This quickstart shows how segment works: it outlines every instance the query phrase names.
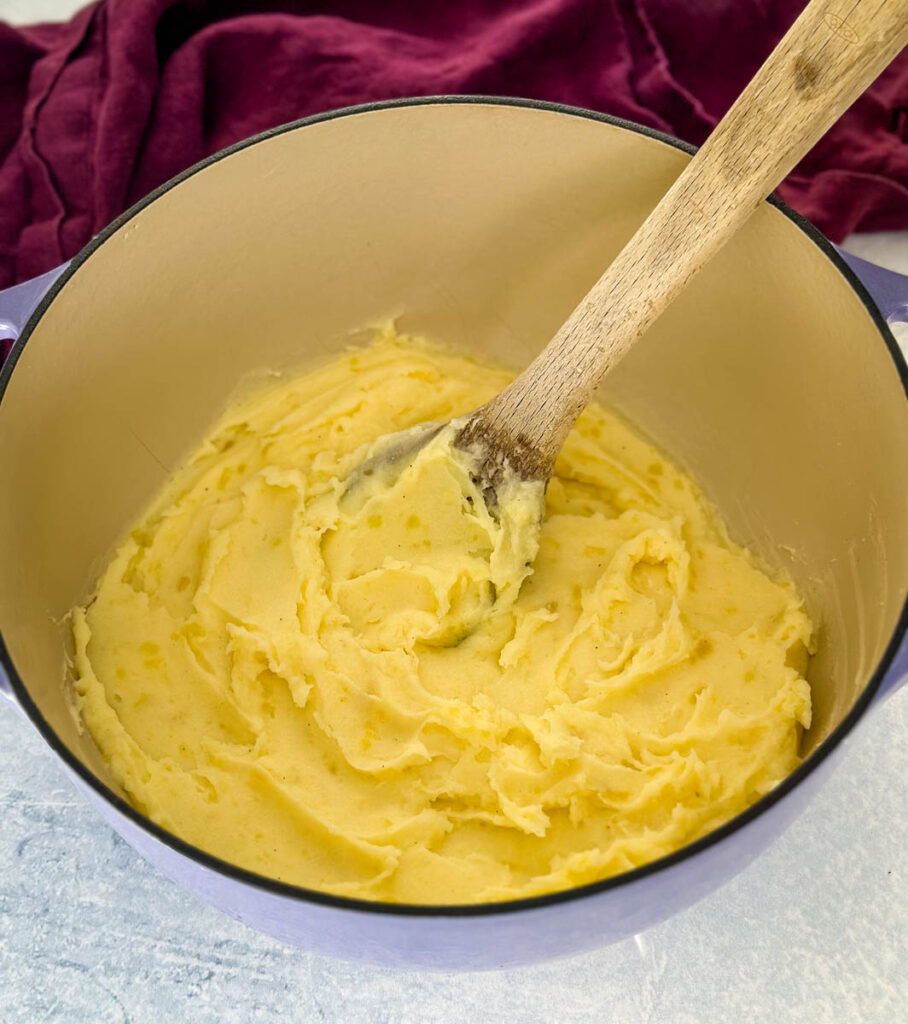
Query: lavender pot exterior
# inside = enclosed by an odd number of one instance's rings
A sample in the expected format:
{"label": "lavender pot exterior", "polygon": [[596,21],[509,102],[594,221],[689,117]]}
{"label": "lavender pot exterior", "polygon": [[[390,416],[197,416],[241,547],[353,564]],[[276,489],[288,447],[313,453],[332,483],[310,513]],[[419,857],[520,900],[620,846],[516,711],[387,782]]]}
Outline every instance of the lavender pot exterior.
{"label": "lavender pot exterior", "polygon": [[613,888],[538,907],[488,914],[407,914],[359,911],[304,901],[233,879],[177,852],[131,822],[72,774],[73,781],[107,822],[146,859],[177,884],[245,924],[289,944],[330,956],[399,968],[466,971],[490,970],[529,964],[597,949],[640,933],[699,901],[742,871],[794,821],[831,773],[841,753],[841,746],[785,797],[740,829],[691,856]]}

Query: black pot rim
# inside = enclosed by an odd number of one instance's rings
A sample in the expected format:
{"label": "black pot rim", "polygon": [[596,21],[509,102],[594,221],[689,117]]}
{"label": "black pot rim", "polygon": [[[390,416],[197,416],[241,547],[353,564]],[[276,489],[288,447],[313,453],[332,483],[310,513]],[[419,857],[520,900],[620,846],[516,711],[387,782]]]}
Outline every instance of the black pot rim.
{"label": "black pot rim", "polygon": [[[908,600],[906,596],[896,628],[869,682],[838,726],[795,770],[760,800],[715,830],[672,853],[630,871],[578,887],[534,897],[477,904],[387,904],[336,895],[281,882],[247,870],[201,850],[148,819],[99,780],[66,747],[33,702],[13,662],[0,630],[0,658],[17,700],[48,745],[81,780],[135,826],[182,855],[233,880],[274,895],[360,913],[406,917],[469,917],[510,914],[525,910],[537,910],[627,886],[696,856],[746,826],[784,798],[837,748],[868,709],[908,630]],[[37,324],[62,287],[109,237],[156,199],[199,171],[249,146],[293,130],[347,116],[403,107],[458,104],[489,105],[536,109],[596,121],[643,135],[692,155],[697,148],[660,131],[613,116],[577,107],[531,99],[476,95],[441,95],[381,101],[351,106],[307,117],[261,132],[213,154],[159,186],[119,216],[82,248],[59,276],[33,312],[0,372],[0,404],[18,359]],[[864,305],[878,329],[894,363],[908,400],[908,366],[890,330],[867,289],[831,243],[814,225],[773,195],[767,201],[799,228],[831,260]]]}

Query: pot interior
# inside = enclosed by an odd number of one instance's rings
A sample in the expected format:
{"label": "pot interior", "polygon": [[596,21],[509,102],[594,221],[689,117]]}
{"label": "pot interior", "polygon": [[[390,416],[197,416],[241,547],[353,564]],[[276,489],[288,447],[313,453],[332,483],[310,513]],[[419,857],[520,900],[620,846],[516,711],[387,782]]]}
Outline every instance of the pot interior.
{"label": "pot interior", "polygon": [[[0,408],[0,626],[14,664],[42,714],[71,751],[110,784],[89,736],[78,731],[67,707],[61,617],[85,596],[111,550],[160,484],[249,373],[305,365],[350,344],[350,331],[398,314],[402,326],[519,369],[532,358],[661,196],[689,158],[673,146],[626,128],[554,110],[483,103],[436,103],[365,111],[287,130],[218,160],[158,197],[105,239],[65,284],[35,328],[16,366]],[[782,213],[766,204],[674,305],[608,381],[603,396],[694,475],[721,509],[734,537],[795,578],[819,627],[818,652],[809,665],[816,714],[803,744],[808,753],[839,723],[866,684],[897,624],[908,576],[908,406],[896,368],[869,313],[828,256]]]}

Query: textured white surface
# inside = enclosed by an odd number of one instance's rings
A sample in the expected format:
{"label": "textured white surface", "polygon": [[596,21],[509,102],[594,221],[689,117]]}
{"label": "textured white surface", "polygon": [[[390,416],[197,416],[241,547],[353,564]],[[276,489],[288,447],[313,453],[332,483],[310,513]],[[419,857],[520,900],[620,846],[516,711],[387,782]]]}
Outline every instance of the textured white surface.
{"label": "textured white surface", "polygon": [[14,25],[22,25],[65,20],[86,4],[85,0],[0,0],[0,19]]}
{"label": "textured white surface", "polygon": [[843,243],[843,247],[853,254],[908,276],[908,232],[889,231],[849,236]]}

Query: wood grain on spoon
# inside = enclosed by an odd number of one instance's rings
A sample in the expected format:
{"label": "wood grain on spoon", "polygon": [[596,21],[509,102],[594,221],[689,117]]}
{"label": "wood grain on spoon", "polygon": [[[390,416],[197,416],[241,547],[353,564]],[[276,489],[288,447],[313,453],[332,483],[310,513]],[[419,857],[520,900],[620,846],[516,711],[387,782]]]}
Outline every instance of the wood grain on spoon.
{"label": "wood grain on spoon", "polygon": [[698,271],[739,228],[798,161],[908,43],[908,0],[812,0],[659,204],[532,364],[504,391],[460,422],[455,444],[479,458],[480,477],[488,493],[493,492],[506,466],[520,478],[548,481],[558,453],[571,428],[604,377]]}

